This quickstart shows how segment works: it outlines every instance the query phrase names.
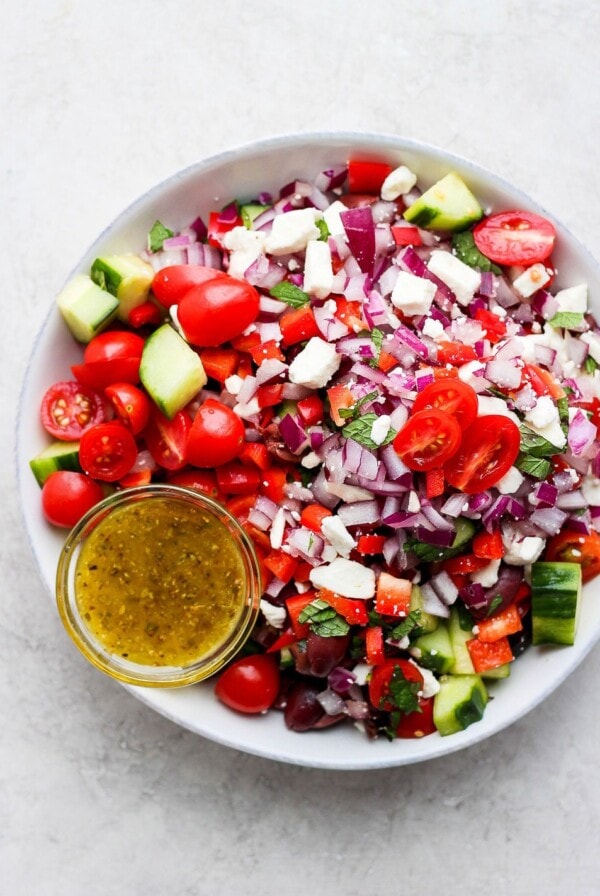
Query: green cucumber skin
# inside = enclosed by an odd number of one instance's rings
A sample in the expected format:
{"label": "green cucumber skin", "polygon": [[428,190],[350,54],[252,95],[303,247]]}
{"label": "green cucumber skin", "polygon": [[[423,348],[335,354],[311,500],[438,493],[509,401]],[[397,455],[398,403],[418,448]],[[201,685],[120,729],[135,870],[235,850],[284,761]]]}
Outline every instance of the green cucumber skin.
{"label": "green cucumber skin", "polygon": [[531,581],[532,593],[531,597],[532,643],[536,645],[551,644],[569,646],[574,644],[581,601],[582,579],[580,565],[574,563],[541,561],[532,565]]}
{"label": "green cucumber skin", "polygon": [[449,672],[456,675],[474,674],[474,667],[466,643],[474,637],[472,620],[467,628],[466,626],[466,616],[456,605],[452,607],[448,625],[450,639],[454,656],[454,662]]}
{"label": "green cucumber skin", "polygon": [[164,324],[149,337],[144,346],[140,368],[140,380],[161,412],[170,419],[194,398],[207,381],[206,375],[200,358],[178,333],[168,324]]}
{"label": "green cucumber skin", "polygon": [[427,633],[432,632],[439,626],[439,618],[426,612],[423,607],[422,593],[418,585],[413,585],[411,590],[410,603],[410,612],[418,611],[419,615],[419,621],[418,628],[421,633]]}
{"label": "green cucumber skin", "polygon": [[97,258],[93,263],[90,274],[92,280],[99,286],[107,291],[112,295],[116,297],[119,286],[123,278],[122,275],[103,258]]}
{"label": "green cucumber skin", "polygon": [[434,698],[434,723],[441,736],[446,736],[460,732],[481,719],[484,713],[488,698],[487,690],[480,676],[473,674],[463,675],[443,675],[440,680],[440,690]]}
{"label": "green cucumber skin", "polygon": [[63,470],[77,472],[81,472],[81,467],[79,461],[79,442],[61,442],[57,441],[51,445],[30,461],[30,467],[41,488],[52,473]]}
{"label": "green cucumber skin", "polygon": [[465,229],[483,217],[483,210],[476,198],[461,178],[455,172],[451,172],[434,184],[419,197],[404,213],[404,219],[422,228],[456,231]]}
{"label": "green cucumber skin", "polygon": [[411,652],[414,647],[421,653],[419,655],[415,654],[418,664],[438,674],[448,673],[454,664],[454,654],[447,626],[441,621],[435,630],[417,637],[411,646]]}

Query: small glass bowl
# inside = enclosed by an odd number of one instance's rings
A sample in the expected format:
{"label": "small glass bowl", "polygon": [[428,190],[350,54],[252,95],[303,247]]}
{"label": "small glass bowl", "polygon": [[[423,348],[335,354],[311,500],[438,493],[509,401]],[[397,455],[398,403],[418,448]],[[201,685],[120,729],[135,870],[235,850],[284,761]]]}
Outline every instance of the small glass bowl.
{"label": "small glass bowl", "polygon": [[[70,532],[61,552],[57,568],[56,591],[58,609],[65,628],[78,648],[93,665],[110,676],[127,684],[151,687],[177,687],[196,683],[214,674],[236,655],[249,637],[257,619],[261,592],[259,567],[251,540],[235,518],[222,506],[202,493],[186,488],[164,484],[154,484],[119,491],[106,498],[89,511]],[[198,521],[204,523],[208,519],[224,541],[222,550],[230,550],[238,560],[236,574],[241,583],[239,612],[217,642],[209,646],[199,655],[182,664],[162,665],[159,659],[155,663],[135,662],[122,655],[125,644],[121,644],[121,653],[107,648],[106,643],[92,631],[78,601],[78,564],[82,551],[91,535],[106,539],[106,520],[126,521],[131,530],[126,537],[135,543],[141,503],[145,506],[141,510],[148,520],[156,519],[156,512],[170,513],[175,510],[199,511]],[[138,574],[141,566],[152,570],[154,562],[159,563],[150,574],[156,577],[158,568],[162,574],[176,577],[169,580],[169,591],[176,590],[178,570],[165,567],[153,538],[138,538],[135,550],[145,551],[132,573]],[[124,603],[116,615],[125,612],[125,594],[122,583],[131,580],[126,565],[119,568],[120,585],[113,568],[102,582],[102,587],[121,589]],[[152,633],[152,627],[141,618],[136,630],[137,638]],[[198,572],[201,581],[210,577],[210,563]],[[179,562],[194,554],[183,550]],[[156,539],[161,538],[161,526],[156,526]],[[136,592],[130,599],[136,604]],[[154,509],[154,517],[147,508]]]}

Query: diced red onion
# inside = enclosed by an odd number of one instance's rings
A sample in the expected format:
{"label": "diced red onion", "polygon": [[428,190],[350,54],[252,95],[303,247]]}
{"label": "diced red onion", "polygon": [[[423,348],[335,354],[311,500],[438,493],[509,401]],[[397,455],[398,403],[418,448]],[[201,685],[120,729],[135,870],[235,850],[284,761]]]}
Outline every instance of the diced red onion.
{"label": "diced red onion", "polygon": [[568,444],[571,451],[574,455],[578,457],[584,454],[585,450],[592,444],[597,435],[597,431],[596,427],[588,418],[581,409],[577,409],[570,423],[568,433]]}
{"label": "diced red onion", "polygon": [[443,602],[433,587],[430,583],[426,583],[420,587],[423,604],[423,609],[430,614],[442,618],[448,618],[450,615],[449,607]]}
{"label": "diced red onion", "polygon": [[355,683],[356,677],[353,672],[341,666],[337,666],[332,669],[327,678],[328,686],[339,695],[346,696],[350,691],[351,686]]}
{"label": "diced red onion", "polygon": [[279,431],[285,443],[292,453],[296,454],[308,445],[308,438],[304,429],[291,414],[286,414],[279,423]]}
{"label": "diced red onion", "polygon": [[340,215],[348,240],[351,251],[363,273],[371,274],[375,258],[375,228],[372,214],[369,207],[358,207],[345,210]]}
{"label": "diced red onion", "polygon": [[568,515],[562,510],[557,507],[546,507],[534,511],[530,517],[530,521],[549,536],[557,534],[565,523]]}
{"label": "diced red onion", "polygon": [[337,514],[345,526],[357,526],[380,522],[380,504],[375,500],[358,502],[348,505],[343,505],[339,507]]}

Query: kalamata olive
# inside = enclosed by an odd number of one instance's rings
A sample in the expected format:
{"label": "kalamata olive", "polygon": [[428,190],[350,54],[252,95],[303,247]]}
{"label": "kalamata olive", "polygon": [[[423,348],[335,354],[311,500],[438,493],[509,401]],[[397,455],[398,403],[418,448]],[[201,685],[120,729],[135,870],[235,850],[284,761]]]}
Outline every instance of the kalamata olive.
{"label": "kalamata olive", "polygon": [[317,677],[325,677],[345,658],[349,645],[350,635],[327,637],[322,637],[311,631],[307,637],[306,654],[310,674]]}
{"label": "kalamata olive", "polygon": [[287,698],[287,702],[284,712],[284,720],[288,729],[298,732],[307,731],[314,727],[324,714],[324,710],[317,698],[318,690],[308,682],[298,682],[290,691]]}

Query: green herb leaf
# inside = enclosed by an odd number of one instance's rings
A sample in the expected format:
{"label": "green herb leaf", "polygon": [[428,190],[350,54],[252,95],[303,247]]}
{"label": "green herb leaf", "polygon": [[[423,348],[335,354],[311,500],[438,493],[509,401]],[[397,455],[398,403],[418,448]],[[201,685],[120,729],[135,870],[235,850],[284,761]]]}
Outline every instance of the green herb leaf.
{"label": "green herb leaf", "polygon": [[420,626],[421,618],[421,611],[418,609],[412,611],[400,622],[392,627],[389,631],[389,636],[394,640],[400,640],[411,633],[412,631]]}
{"label": "green herb leaf", "polygon": [[585,359],[584,364],[584,368],[585,372],[589,374],[593,374],[600,366],[591,355],[587,354],[589,355]]}
{"label": "green herb leaf", "polygon": [[152,227],[148,235],[148,249],[152,252],[159,252],[163,247],[164,241],[174,235],[173,231],[164,226],[158,219]]}
{"label": "green herb leaf", "polygon": [[584,320],[584,315],[580,312],[557,312],[549,321],[550,326],[554,328],[577,329],[580,327]]}
{"label": "green herb leaf", "polygon": [[523,425],[520,429],[521,435],[520,450],[522,454],[528,454],[538,458],[541,457],[549,457],[561,453],[561,449],[554,445],[550,442],[527,427]]}
{"label": "green herb leaf", "polygon": [[280,300],[294,308],[302,308],[310,302],[310,296],[298,287],[288,281],[282,281],[271,289],[269,293],[272,297]]}
{"label": "green herb leaf", "polygon": [[319,241],[325,241],[329,238],[330,232],[326,222],[322,217],[315,222],[316,226],[320,232]]}
{"label": "green herb leaf", "polygon": [[372,440],[371,433],[373,425],[377,419],[377,415],[371,411],[359,417],[348,424],[342,430],[342,434],[347,438],[352,439],[365,447],[375,450],[388,444],[395,438],[398,432],[391,428],[383,442],[379,445]]}
{"label": "green herb leaf", "polygon": [[357,401],[351,408],[339,408],[338,411],[339,416],[343,419],[356,419],[359,411],[361,407],[373,400],[379,396],[379,392],[376,390],[371,392],[359,399]]}
{"label": "green herb leaf", "polygon": [[422,711],[419,705],[418,697],[418,693],[421,688],[421,683],[417,681],[409,681],[404,675],[400,667],[396,665],[388,685],[388,689],[389,693],[382,700],[393,703],[394,707],[403,713],[408,713],[416,711]]}
{"label": "green herb leaf", "polygon": [[551,462],[547,459],[530,454],[520,454],[517,459],[515,465],[520,471],[529,475],[537,479],[544,480],[549,476],[552,468]]}
{"label": "green herb leaf", "polygon": [[487,616],[491,616],[494,612],[502,603],[502,597],[500,594],[496,594],[492,600],[488,609]]}
{"label": "green herb leaf", "polygon": [[312,631],[317,635],[321,637],[333,637],[346,635],[350,630],[350,624],[328,604],[324,600],[317,598],[305,607],[299,615],[298,620],[301,623],[309,623]]}
{"label": "green herb leaf", "polygon": [[453,234],[452,242],[452,246],[457,257],[466,264],[485,272],[492,272],[496,274],[500,274],[501,270],[479,251],[474,241],[472,231],[468,230]]}
{"label": "green herb leaf", "polygon": [[379,359],[381,352],[384,335],[378,328],[374,328],[371,332],[371,338],[375,348],[375,356],[369,360],[370,366],[375,367],[378,365]]}

